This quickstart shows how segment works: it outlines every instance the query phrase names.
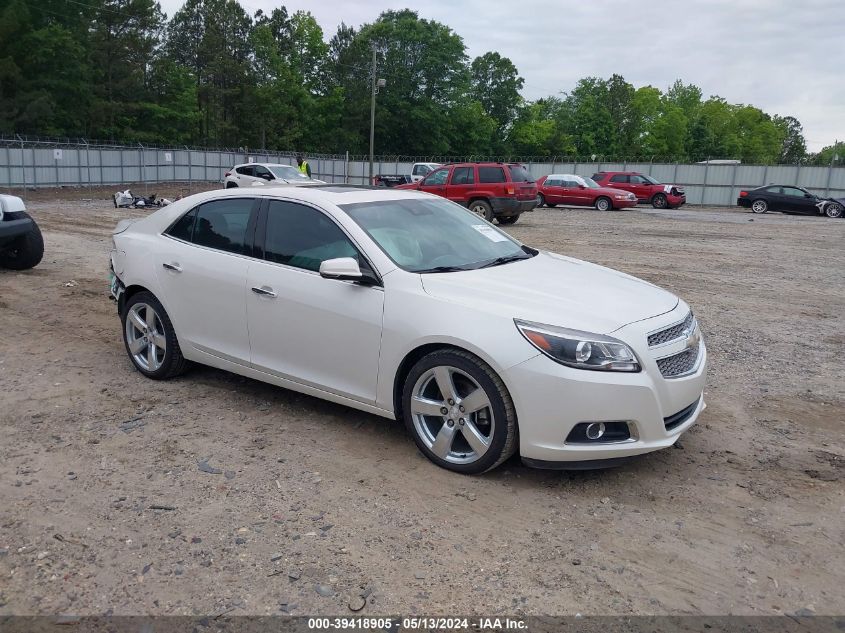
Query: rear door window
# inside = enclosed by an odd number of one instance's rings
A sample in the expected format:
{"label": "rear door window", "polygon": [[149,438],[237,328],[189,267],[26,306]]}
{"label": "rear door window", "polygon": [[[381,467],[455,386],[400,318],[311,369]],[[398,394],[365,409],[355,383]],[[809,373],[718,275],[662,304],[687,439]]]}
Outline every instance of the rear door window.
{"label": "rear door window", "polygon": [[188,242],[192,241],[192,235],[195,221],[197,214],[197,208],[194,208],[173,224],[166,234],[178,239]]}
{"label": "rear door window", "polygon": [[249,198],[235,198],[214,201],[203,204],[199,207],[197,218],[193,231],[193,243],[215,249],[238,254],[251,254],[252,236],[247,237],[247,230],[255,203],[255,199]]}
{"label": "rear door window", "polygon": [[504,171],[502,167],[478,167],[479,183],[502,183],[506,182]]}
{"label": "rear door window", "polygon": [[624,183],[628,183],[629,181],[629,176],[625,175],[615,175],[610,178],[610,182],[615,183],[623,184]]}
{"label": "rear door window", "polygon": [[252,176],[254,175],[254,170],[253,166],[243,166],[236,168],[236,172],[241,175]]}
{"label": "rear door window", "polygon": [[451,184],[456,185],[461,185],[474,184],[474,167],[456,167],[453,172],[451,180]]}

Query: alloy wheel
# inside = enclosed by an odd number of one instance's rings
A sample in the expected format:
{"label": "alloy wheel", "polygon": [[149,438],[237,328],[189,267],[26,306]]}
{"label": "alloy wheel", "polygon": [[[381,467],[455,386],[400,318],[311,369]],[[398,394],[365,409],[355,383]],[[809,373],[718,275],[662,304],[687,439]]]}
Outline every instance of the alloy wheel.
{"label": "alloy wheel", "polygon": [[755,200],[752,204],[751,208],[754,213],[767,213],[767,203],[763,200]]}
{"label": "alloy wheel", "polygon": [[424,444],[436,455],[445,461],[455,464],[470,464],[482,458],[489,449],[495,430],[495,425],[490,398],[477,381],[464,371],[450,366],[438,366],[424,372],[417,380],[412,390],[410,408],[415,431]]}
{"label": "alloy wheel", "polygon": [[161,368],[165,358],[167,347],[165,331],[160,317],[151,305],[144,303],[136,303],[130,308],[126,318],[125,332],[128,349],[135,363],[140,367],[150,372],[154,372]]}

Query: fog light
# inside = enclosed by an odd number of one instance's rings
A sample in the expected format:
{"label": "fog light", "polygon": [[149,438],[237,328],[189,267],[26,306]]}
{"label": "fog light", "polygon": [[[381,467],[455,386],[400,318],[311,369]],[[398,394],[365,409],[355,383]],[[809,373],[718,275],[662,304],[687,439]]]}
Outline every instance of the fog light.
{"label": "fog light", "polygon": [[587,426],[585,433],[587,438],[591,440],[598,440],[604,435],[606,428],[604,423],[592,423]]}

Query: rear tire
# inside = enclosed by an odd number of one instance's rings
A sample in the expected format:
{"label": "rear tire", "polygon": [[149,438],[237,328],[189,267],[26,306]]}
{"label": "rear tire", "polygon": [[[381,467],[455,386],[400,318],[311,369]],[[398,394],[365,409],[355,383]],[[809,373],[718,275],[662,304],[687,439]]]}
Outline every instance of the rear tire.
{"label": "rear tire", "polygon": [[595,204],[596,209],[600,211],[607,211],[612,209],[612,203],[610,199],[602,196],[596,199]]}
{"label": "rear tire", "polygon": [[469,208],[473,213],[482,217],[489,222],[492,222],[494,218],[493,210],[489,203],[483,200],[475,200],[470,203]]}
{"label": "rear tire", "polygon": [[753,213],[768,213],[768,204],[766,200],[758,199],[753,201],[751,205],[751,209]]}
{"label": "rear tire", "polygon": [[499,224],[506,225],[511,225],[517,222],[520,216],[518,215],[512,215],[514,216],[500,217],[497,218]]}
{"label": "rear tire", "polygon": [[121,314],[121,321],[125,348],[135,368],[146,377],[156,380],[164,380],[180,375],[187,369],[188,361],[183,357],[173,325],[160,301],[151,292],[142,291],[133,295],[126,303]]}
{"label": "rear tire", "polygon": [[541,208],[546,205],[546,201],[544,196],[542,195],[544,194],[538,194],[537,197],[537,203],[536,208]]}
{"label": "rear tire", "polygon": [[[16,270],[24,270],[33,268],[41,261],[44,251],[43,237],[37,224],[33,220],[33,228],[27,233],[16,238],[4,247],[0,247],[0,267]],[[21,211],[21,218],[33,219],[29,214]]]}
{"label": "rear tire", "polygon": [[238,188],[238,186],[237,184],[232,182],[228,182],[226,185],[226,189],[233,188]]}
{"label": "rear tire", "polygon": [[[504,384],[491,367],[475,356],[461,350],[438,350],[423,357],[411,369],[403,385],[402,402],[403,418],[405,425],[421,452],[438,466],[463,474],[479,474],[495,468],[513,455],[517,447],[517,426],[515,408]],[[468,408],[463,412],[459,410],[465,402]],[[446,382],[445,391],[440,382]]]}

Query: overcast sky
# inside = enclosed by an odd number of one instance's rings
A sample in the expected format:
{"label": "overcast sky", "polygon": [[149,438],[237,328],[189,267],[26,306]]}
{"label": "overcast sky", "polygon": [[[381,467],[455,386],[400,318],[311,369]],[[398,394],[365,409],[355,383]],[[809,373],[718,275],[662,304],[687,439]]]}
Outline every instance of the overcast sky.
{"label": "overcast sky", "polygon": [[[529,100],[571,90],[578,79],[587,76],[608,77],[616,71],[636,87],[651,85],[664,90],[678,78],[701,87],[705,98],[717,94],[732,103],[754,104],[771,114],[792,115],[801,121],[810,152],[845,138],[845,0],[464,0],[430,0],[414,3],[390,0],[333,0],[305,1],[239,0],[250,15],[260,8],[268,13],[283,3],[291,13],[302,8],[312,12],[329,40],[341,22],[357,27],[373,20],[385,9],[413,8],[423,17],[447,24],[463,38],[471,58],[493,50],[513,60],[525,82],[523,96]],[[182,0],[162,0],[162,7],[169,17],[182,5]]]}

